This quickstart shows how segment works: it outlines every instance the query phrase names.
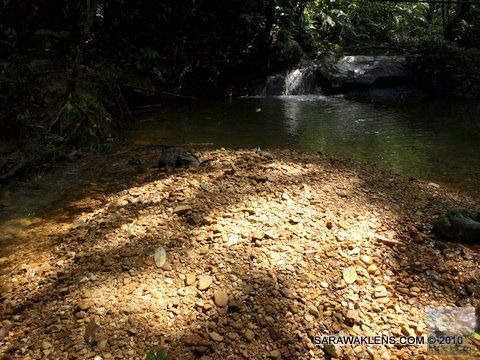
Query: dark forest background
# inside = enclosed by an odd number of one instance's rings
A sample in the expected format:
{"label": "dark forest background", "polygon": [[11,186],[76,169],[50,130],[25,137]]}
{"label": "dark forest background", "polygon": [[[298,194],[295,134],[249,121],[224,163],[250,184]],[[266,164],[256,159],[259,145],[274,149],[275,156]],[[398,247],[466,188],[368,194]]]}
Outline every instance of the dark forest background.
{"label": "dark forest background", "polygon": [[478,70],[480,35],[480,7],[476,2],[458,1],[397,2],[393,1],[345,0],[254,0],[162,0],[87,0],[83,1],[61,0],[43,1],[3,0],[0,5],[0,133],[2,160],[0,164],[2,178],[7,178],[34,161],[38,164],[69,156],[72,150],[81,148],[100,149],[107,147],[116,137],[119,129],[133,121],[132,107],[139,104],[184,101],[205,97],[239,96],[248,94],[250,88],[266,76],[292,67],[300,61],[351,54],[416,54],[428,60],[435,71],[472,72]]}

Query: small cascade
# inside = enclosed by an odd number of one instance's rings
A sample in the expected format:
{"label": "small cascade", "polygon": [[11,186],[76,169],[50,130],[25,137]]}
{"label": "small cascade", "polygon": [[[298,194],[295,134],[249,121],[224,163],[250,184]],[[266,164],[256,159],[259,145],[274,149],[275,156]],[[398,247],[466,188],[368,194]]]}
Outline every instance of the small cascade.
{"label": "small cascade", "polygon": [[315,67],[311,66],[307,67],[297,68],[284,73],[273,75],[268,77],[264,86],[259,93],[260,96],[271,96],[294,95],[300,95],[317,94],[321,93],[321,89],[317,83]]}
{"label": "small cascade", "polygon": [[312,68],[300,68],[292,70],[288,72],[285,77],[285,82],[284,95],[303,95],[315,93],[315,89],[316,85],[315,80],[315,74]]}

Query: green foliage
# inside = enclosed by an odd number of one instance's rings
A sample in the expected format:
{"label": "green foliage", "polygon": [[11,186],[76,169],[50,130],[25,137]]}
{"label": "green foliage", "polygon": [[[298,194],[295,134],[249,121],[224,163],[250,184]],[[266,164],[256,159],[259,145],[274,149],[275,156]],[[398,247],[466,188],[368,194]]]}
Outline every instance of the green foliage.
{"label": "green foliage", "polygon": [[66,138],[60,135],[56,134],[46,134],[42,135],[38,135],[32,138],[26,145],[23,150],[27,154],[31,157],[36,159],[40,162],[48,162],[56,160],[61,157],[65,156],[69,148],[68,143]]}
{"label": "green foliage", "polygon": [[[105,149],[121,124],[132,117],[122,93],[121,84],[135,83],[148,84],[155,94],[179,93],[206,96],[222,96],[236,88],[243,96],[251,83],[269,73],[282,71],[295,65],[305,55],[312,57],[350,53],[368,54],[372,51],[420,54],[430,72],[446,74],[449,81],[465,91],[476,88],[470,79],[480,72],[480,5],[471,2],[415,3],[396,1],[344,0],[183,1],[174,0],[154,1],[63,1],[52,3],[40,0],[36,2],[5,1],[0,7],[0,16],[3,21],[0,28],[0,137],[16,136],[24,142],[37,143],[30,152],[56,158],[69,146]],[[154,96],[146,94],[139,102]]]}
{"label": "green foliage", "polygon": [[47,52],[51,51],[53,49],[66,40],[67,40],[70,35],[70,31],[55,31],[48,29],[38,29],[34,34],[37,39],[39,43],[40,48]]}
{"label": "green foliage", "polygon": [[8,51],[15,49],[17,43],[16,40],[16,33],[15,29],[11,28],[7,28],[0,37],[0,50],[2,46],[3,47]]}
{"label": "green foliage", "polygon": [[303,51],[300,45],[294,39],[287,35],[282,35],[284,36],[279,36],[277,40],[273,42],[271,52],[271,65],[274,71],[290,68],[296,65],[300,60],[303,54]]}
{"label": "green foliage", "polygon": [[158,349],[154,348],[149,350],[146,355],[146,359],[144,360],[166,360],[168,359],[166,350],[164,348],[160,349]]}

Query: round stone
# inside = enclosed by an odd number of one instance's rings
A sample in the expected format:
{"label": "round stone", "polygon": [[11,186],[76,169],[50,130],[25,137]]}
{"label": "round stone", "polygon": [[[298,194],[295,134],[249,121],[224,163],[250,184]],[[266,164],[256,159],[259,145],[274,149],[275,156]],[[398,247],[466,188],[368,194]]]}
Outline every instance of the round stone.
{"label": "round stone", "polygon": [[211,276],[207,275],[202,275],[198,280],[198,289],[200,290],[204,290],[208,289],[211,285],[213,281],[213,279]]}
{"label": "round stone", "polygon": [[253,341],[255,336],[254,332],[250,329],[246,329],[245,333],[245,337],[249,343],[250,342]]}
{"label": "round stone", "polygon": [[214,300],[215,304],[219,307],[226,307],[228,304],[228,300],[229,302],[228,294],[224,291],[220,290],[216,290],[214,294]]}

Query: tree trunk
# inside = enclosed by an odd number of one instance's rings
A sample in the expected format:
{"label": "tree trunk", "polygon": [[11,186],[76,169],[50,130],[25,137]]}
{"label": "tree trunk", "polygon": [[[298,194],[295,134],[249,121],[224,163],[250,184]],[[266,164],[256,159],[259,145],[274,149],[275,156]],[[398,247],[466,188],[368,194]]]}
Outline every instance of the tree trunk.
{"label": "tree trunk", "polygon": [[271,32],[274,24],[275,18],[275,12],[276,4],[275,0],[264,0],[265,24],[261,33],[259,37],[259,57],[262,62],[263,70],[266,71],[270,66],[270,51],[272,43],[272,39]]}
{"label": "tree trunk", "polygon": [[69,78],[67,82],[67,96],[70,98],[75,95],[78,75],[78,71],[83,61],[87,41],[90,37],[92,27],[96,13],[97,9],[97,0],[86,0],[86,17],[83,26],[79,23],[79,28],[81,29],[80,40],[77,46],[76,50],[73,64],[71,72]]}
{"label": "tree trunk", "polygon": [[436,10],[436,4],[434,3],[429,3],[428,6],[428,10],[426,16],[426,20],[430,27],[431,26],[432,26]]}

